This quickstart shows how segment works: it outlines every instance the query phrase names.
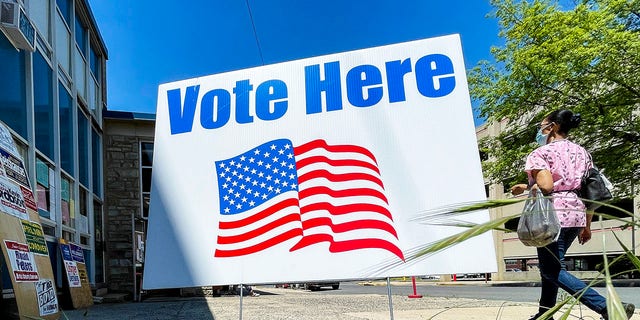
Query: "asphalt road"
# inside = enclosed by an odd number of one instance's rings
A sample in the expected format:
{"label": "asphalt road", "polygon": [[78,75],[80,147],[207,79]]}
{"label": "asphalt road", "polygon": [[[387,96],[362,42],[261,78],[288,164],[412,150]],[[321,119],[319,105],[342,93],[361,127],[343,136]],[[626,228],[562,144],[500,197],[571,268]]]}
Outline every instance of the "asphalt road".
{"label": "asphalt road", "polygon": [[[540,287],[505,287],[487,286],[468,283],[457,285],[440,285],[433,283],[426,284],[422,283],[418,283],[417,288],[417,293],[426,297],[440,297],[482,299],[519,302],[538,302],[540,291]],[[341,282],[339,290],[323,289],[314,293],[321,295],[373,294],[387,294],[387,288],[385,284],[372,286],[362,285],[362,282]],[[622,301],[634,303],[636,306],[640,306],[640,289],[636,287],[617,287],[616,290]],[[414,293],[412,286],[409,281],[407,284],[395,284],[391,286],[392,291],[392,295],[396,295],[407,296]],[[601,294],[605,295],[605,288],[597,287],[596,290]]]}

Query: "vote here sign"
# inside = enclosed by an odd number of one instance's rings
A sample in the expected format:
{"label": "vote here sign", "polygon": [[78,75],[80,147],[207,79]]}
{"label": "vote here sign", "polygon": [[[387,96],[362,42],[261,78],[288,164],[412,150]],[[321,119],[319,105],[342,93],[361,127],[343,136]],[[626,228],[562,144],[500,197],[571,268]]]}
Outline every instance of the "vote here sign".
{"label": "vote here sign", "polygon": [[[496,265],[491,234],[480,236],[448,250],[415,262],[404,263],[417,247],[462,231],[456,228],[421,224],[412,220],[417,214],[442,206],[486,199],[459,35],[451,35],[264,66],[164,84],[159,86],[148,240],[143,287],[147,289],[245,283],[299,282],[326,279],[349,279],[442,273],[495,271]],[[487,211],[465,216],[466,221],[481,223],[489,219]],[[391,261],[393,268],[380,268]]]}

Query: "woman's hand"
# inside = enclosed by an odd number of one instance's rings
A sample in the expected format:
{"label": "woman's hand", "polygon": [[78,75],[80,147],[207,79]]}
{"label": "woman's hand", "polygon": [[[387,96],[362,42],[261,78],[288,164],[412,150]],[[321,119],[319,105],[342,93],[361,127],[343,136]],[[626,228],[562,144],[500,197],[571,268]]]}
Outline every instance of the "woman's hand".
{"label": "woman's hand", "polygon": [[511,194],[515,196],[521,194],[526,191],[529,187],[527,184],[523,183],[519,183],[512,187],[511,188]]}
{"label": "woman's hand", "polygon": [[591,232],[590,227],[583,227],[578,237],[578,240],[580,244],[584,244],[590,240],[591,238]]}
{"label": "woman's hand", "polygon": [[526,184],[517,184],[511,187],[511,193],[514,195],[519,195],[521,194],[528,189],[528,185]]}

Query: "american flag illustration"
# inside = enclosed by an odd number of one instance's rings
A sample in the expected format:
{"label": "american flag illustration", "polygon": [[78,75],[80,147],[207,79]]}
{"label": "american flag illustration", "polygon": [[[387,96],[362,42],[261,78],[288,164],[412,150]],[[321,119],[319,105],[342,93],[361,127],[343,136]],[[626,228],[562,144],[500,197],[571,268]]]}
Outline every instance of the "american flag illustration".
{"label": "american flag illustration", "polygon": [[387,250],[404,260],[385,193],[384,187],[375,157],[368,149],[354,145],[329,145],[323,140],[315,140],[296,147],[287,139],[278,139],[266,143],[230,159],[215,162],[219,191],[220,213],[219,230],[215,257],[237,257],[261,251],[295,238],[300,240],[288,250],[295,251],[315,244],[328,242],[331,253],[371,248]]}

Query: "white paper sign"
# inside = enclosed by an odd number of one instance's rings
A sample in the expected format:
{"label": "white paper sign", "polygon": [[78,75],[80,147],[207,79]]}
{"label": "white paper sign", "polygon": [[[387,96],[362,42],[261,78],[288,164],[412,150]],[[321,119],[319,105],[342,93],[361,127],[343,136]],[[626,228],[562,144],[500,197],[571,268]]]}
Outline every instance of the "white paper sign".
{"label": "white paper sign", "polygon": [[[50,217],[49,217],[51,220],[56,221],[57,217],[58,206],[57,205],[57,197],[55,196],[51,196],[49,200],[50,200],[50,204],[49,211]],[[49,191],[51,195],[55,195],[57,194],[55,176],[55,172],[53,169],[49,168]]]}
{"label": "white paper sign", "polygon": [[81,233],[85,233],[85,234],[89,233],[88,221],[88,217],[81,214],[80,215],[76,215],[76,219],[78,220],[78,229]]}
{"label": "white paper sign", "polygon": [[6,125],[2,122],[0,122],[0,148],[1,148],[11,153],[15,156],[19,158],[21,158],[19,153],[15,145],[15,143],[11,134],[9,130]]}
{"label": "white paper sign", "polygon": [[[497,270],[493,242],[489,232],[436,255],[406,264],[406,259],[421,246],[462,231],[456,228],[421,224],[412,220],[418,214],[442,206],[486,199],[459,35],[453,35],[288,62],[165,84],[159,86],[149,224],[143,288],[148,289],[243,283],[301,282],[324,279],[357,279],[392,276],[466,272],[489,272]],[[489,221],[488,211],[466,215],[465,220],[479,223]]]}
{"label": "white paper sign", "polygon": [[40,315],[40,316],[44,316],[54,314],[58,311],[58,303],[55,288],[51,279],[43,279],[35,283],[37,297]]}
{"label": "white paper sign", "polygon": [[29,282],[38,281],[39,279],[38,273],[33,254],[30,252],[27,244],[19,243],[14,241],[4,240],[11,266],[16,282]]}

